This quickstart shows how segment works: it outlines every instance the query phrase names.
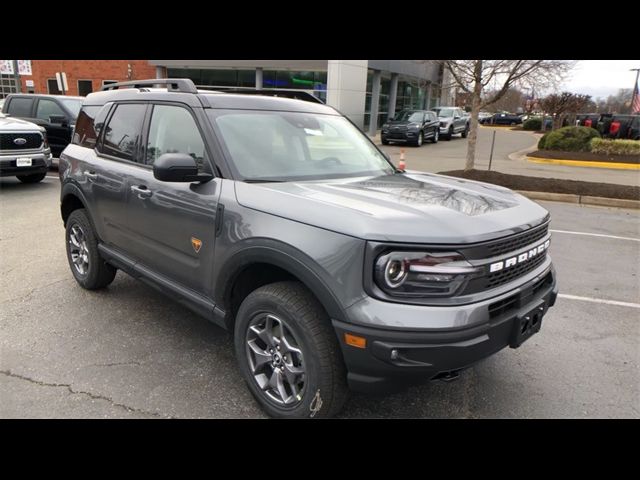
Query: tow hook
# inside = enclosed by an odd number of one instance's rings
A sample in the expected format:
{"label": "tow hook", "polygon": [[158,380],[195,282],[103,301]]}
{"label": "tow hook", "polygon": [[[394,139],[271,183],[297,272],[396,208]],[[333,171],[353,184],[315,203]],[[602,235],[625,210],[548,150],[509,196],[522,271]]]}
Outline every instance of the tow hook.
{"label": "tow hook", "polygon": [[459,371],[452,371],[448,372],[444,372],[439,374],[435,377],[435,379],[440,380],[444,382],[451,382],[457,380],[460,376],[460,375]]}

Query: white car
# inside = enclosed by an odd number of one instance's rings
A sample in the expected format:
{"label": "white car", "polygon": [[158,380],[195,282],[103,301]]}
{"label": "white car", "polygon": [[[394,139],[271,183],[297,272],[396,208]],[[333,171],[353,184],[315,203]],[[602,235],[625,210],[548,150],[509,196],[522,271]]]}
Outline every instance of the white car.
{"label": "white car", "polygon": [[45,129],[33,123],[23,120],[0,114],[0,177],[15,176],[23,183],[38,183],[44,178],[52,163],[52,154],[48,143]]}

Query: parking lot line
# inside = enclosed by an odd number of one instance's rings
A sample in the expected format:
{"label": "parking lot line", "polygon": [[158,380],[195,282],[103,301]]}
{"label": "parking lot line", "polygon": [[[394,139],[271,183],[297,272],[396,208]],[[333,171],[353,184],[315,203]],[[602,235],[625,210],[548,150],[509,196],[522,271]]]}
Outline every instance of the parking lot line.
{"label": "parking lot line", "polygon": [[611,235],[583,232],[570,231],[558,230],[550,229],[549,231],[553,233],[561,233],[577,235],[591,236],[609,238],[622,240],[626,240],[640,242],[639,238],[628,237],[624,237]]}
{"label": "parking lot line", "polygon": [[585,301],[589,302],[606,304],[640,309],[640,304],[628,302],[624,302],[612,300],[601,299],[590,297],[585,297],[566,294],[558,294],[558,298],[563,298],[571,300]]}

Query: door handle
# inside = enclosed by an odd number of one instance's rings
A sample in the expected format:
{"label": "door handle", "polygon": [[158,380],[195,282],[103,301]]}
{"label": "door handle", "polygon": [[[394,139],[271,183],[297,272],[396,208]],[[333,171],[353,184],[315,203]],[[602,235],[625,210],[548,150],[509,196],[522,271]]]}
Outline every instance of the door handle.
{"label": "door handle", "polygon": [[87,179],[96,181],[98,177],[98,174],[92,171],[85,171],[84,173]]}
{"label": "door handle", "polygon": [[146,199],[152,196],[152,191],[147,188],[148,187],[141,185],[143,186],[131,186],[130,188],[133,193],[137,194],[138,198],[141,199]]}

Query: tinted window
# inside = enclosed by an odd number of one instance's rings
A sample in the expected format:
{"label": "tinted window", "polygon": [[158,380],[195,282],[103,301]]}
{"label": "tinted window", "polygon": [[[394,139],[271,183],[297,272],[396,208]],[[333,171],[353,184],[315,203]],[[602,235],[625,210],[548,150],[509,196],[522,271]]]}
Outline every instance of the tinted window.
{"label": "tinted window", "polygon": [[139,141],[146,108],[146,105],[136,104],[122,104],[117,106],[106,127],[103,143],[101,147],[101,151],[106,154],[131,161],[136,161],[136,152]]}
{"label": "tinted window", "polygon": [[12,98],[9,103],[7,113],[17,117],[31,117],[32,108],[34,99],[32,98]]}
{"label": "tinted window", "polygon": [[204,167],[204,143],[198,129],[195,121],[191,114],[184,108],[164,105],[155,105],[153,111],[150,126],[146,155],[146,163],[150,165],[164,153],[185,153],[193,157],[197,163],[200,170]]}
{"label": "tinted window", "polygon": [[94,148],[111,105],[107,105],[103,107],[97,106],[88,106],[83,108],[78,117],[73,138],[73,143],[88,148]]}
{"label": "tinted window", "polygon": [[57,115],[66,117],[67,116],[60,106],[55,102],[51,100],[45,99],[39,99],[36,114],[36,118],[44,120],[49,121],[50,115]]}

